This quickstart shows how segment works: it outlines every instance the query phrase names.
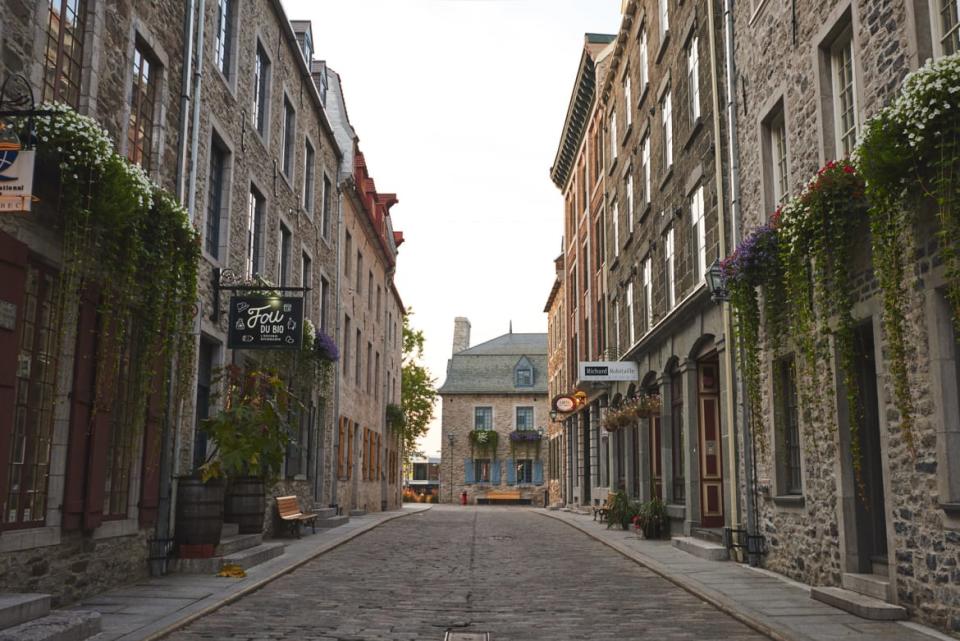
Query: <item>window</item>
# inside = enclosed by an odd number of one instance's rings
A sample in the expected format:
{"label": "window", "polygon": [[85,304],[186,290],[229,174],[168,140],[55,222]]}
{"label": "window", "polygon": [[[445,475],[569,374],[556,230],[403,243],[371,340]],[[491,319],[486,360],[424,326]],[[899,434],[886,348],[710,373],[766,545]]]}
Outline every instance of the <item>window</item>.
{"label": "window", "polygon": [[305,289],[303,293],[303,304],[306,316],[313,318],[311,306],[313,302],[312,291],[313,285],[312,260],[306,252],[302,252],[301,261],[301,278],[300,283]]}
{"label": "window", "polygon": [[295,127],[296,119],[295,112],[293,107],[285,95],[284,100],[283,144],[282,163],[282,172],[288,179],[292,180],[293,172],[293,149],[295,134]]}
{"label": "window", "polygon": [[355,378],[354,383],[359,388],[362,383],[362,354],[361,350],[362,342],[362,333],[359,327],[356,331],[355,354],[355,361],[354,370]]}
{"label": "window", "polygon": [[492,407],[486,406],[481,407],[475,407],[475,413],[474,430],[489,430],[493,429],[492,418],[493,420],[493,411]]}
{"label": "window", "polygon": [[215,259],[219,259],[220,245],[220,234],[225,191],[226,151],[216,138],[211,141],[210,152],[210,165],[208,179],[208,195],[205,246],[207,253]]}
{"label": "window", "polygon": [[614,255],[615,257],[619,256],[620,252],[619,225],[619,215],[618,204],[615,200],[612,205],[613,209],[612,213],[613,225],[614,247]]}
{"label": "window", "polygon": [[286,286],[289,279],[289,275],[291,256],[291,233],[285,225],[281,224],[280,228],[278,254],[279,258],[278,263],[278,270],[277,281],[281,287]]}
{"label": "window", "polygon": [[643,277],[644,299],[645,317],[646,325],[645,330],[648,331],[653,328],[653,303],[652,280],[652,259],[648,256],[643,263]]}
{"label": "window", "polygon": [[257,189],[251,185],[248,204],[247,256],[246,273],[249,279],[262,272],[262,244],[264,209],[264,199]]}
{"label": "window", "polygon": [[530,406],[522,406],[520,407],[516,407],[516,424],[515,429],[520,430],[534,430],[534,408]]}
{"label": "window", "polygon": [[621,348],[620,313],[619,301],[614,301],[614,320],[615,328],[614,332],[615,336],[615,353],[613,354],[613,358],[618,358],[621,352]]}
{"label": "window", "polygon": [[360,251],[358,250],[356,258],[356,263],[355,292],[357,297],[362,296],[362,285],[363,257]]}
{"label": "window", "polygon": [[62,101],[75,109],[79,107],[84,38],[86,25],[87,7],[85,0],[49,0],[49,14],[47,26],[43,84],[43,101]]}
{"label": "window", "polygon": [[618,146],[617,135],[617,126],[616,115],[615,110],[610,112],[610,122],[609,126],[610,136],[611,162],[615,161],[617,157],[617,150]]}
{"label": "window", "polygon": [[516,471],[516,484],[533,484],[533,477],[534,461],[531,459],[519,459],[515,461]]}
{"label": "window", "polygon": [[855,70],[853,52],[852,29],[849,25],[836,39],[830,49],[830,55],[833,90],[833,116],[836,149],[838,156],[848,156],[853,150],[856,143],[859,125],[858,121],[854,79]]}
{"label": "window", "polygon": [[525,366],[520,366],[516,371],[516,387],[531,387],[533,384],[533,377],[532,368]]}
{"label": "window", "polygon": [[643,201],[645,205],[650,203],[651,199],[651,177],[650,154],[650,138],[648,133],[644,138],[641,144],[641,169],[643,180]]}
{"label": "window", "polygon": [[776,414],[775,418],[780,441],[778,445],[781,450],[780,455],[776,457],[778,465],[778,495],[802,494],[799,433],[796,372],[794,358],[790,356],[778,360],[775,365],[776,378],[774,391],[776,402]]}
{"label": "window", "polygon": [[352,237],[349,232],[345,232],[344,254],[344,274],[345,278],[349,279],[351,275],[351,262],[350,258],[352,254]]}
{"label": "window", "polygon": [[628,234],[632,232],[635,224],[634,217],[634,196],[633,181],[632,168],[628,168],[628,175],[625,182],[628,216]]}
{"label": "window", "polygon": [[228,79],[232,70],[232,46],[234,22],[234,0],[219,0],[218,13],[217,33],[215,47],[216,64],[219,69]]}
{"label": "window", "polygon": [[669,32],[668,0],[658,0],[659,30],[659,34],[661,43],[664,41]]}
{"label": "window", "polygon": [[330,179],[324,174],[323,183],[323,196],[321,230],[322,234],[325,238],[329,238],[330,226],[331,200],[333,196]]}
{"label": "window", "polygon": [[372,369],[373,361],[372,354],[373,352],[372,343],[368,342],[367,344],[366,357],[366,391],[368,395],[372,390]]}
{"label": "window", "polygon": [[351,332],[351,320],[349,316],[345,315],[343,341],[343,351],[342,358],[344,379],[347,379],[349,374],[350,354],[350,348],[352,335]]}
{"label": "window", "polygon": [[327,331],[328,325],[327,316],[328,318],[328,311],[330,308],[330,286],[329,281],[325,278],[321,276],[320,305],[320,313],[319,317],[320,325],[320,329],[329,335]]}
{"label": "window", "polygon": [[368,310],[373,309],[373,276],[372,272],[368,272],[367,291],[367,296]]}
{"label": "window", "polygon": [[251,112],[256,130],[265,138],[267,134],[268,114],[268,92],[270,69],[270,62],[265,51],[258,41],[255,60],[254,75],[254,86],[253,103]]}
{"label": "window", "polygon": [[938,31],[939,51],[940,55],[951,55],[956,53],[960,48],[960,2],[957,0],[938,0],[939,8],[939,27]]}
{"label": "window", "polygon": [[661,123],[663,146],[663,152],[662,165],[665,174],[672,166],[673,160],[672,144],[673,142],[672,133],[672,117],[671,94],[669,90],[664,96],[661,102]]}
{"label": "window", "polygon": [[376,302],[376,314],[377,318],[380,318],[382,311],[382,288],[378,283],[377,287]]}
{"label": "window", "polygon": [[646,88],[649,82],[648,67],[648,45],[646,27],[643,27],[640,32],[639,52],[640,78],[639,76],[641,94]]}
{"label": "window", "polygon": [[480,483],[483,482],[487,483],[491,482],[491,463],[490,459],[474,459],[473,464],[474,468],[473,473],[474,482]]}
{"label": "window", "polygon": [[691,126],[701,116],[700,106],[700,100],[699,77],[698,68],[699,64],[698,43],[698,36],[694,36],[690,41],[687,56],[687,65],[688,87],[690,118]]}
{"label": "window", "polygon": [[628,329],[629,345],[632,346],[635,342],[635,318],[634,295],[634,289],[633,282],[629,282],[627,287],[626,300]]}
{"label": "window", "polygon": [[704,207],[703,186],[701,185],[695,190],[691,199],[691,248],[694,253],[693,259],[694,275],[694,283],[698,284],[704,277],[706,273],[706,235],[704,215]]}
{"label": "window", "polygon": [[624,82],[625,105],[626,109],[626,123],[628,128],[632,123],[632,113],[633,109],[631,80],[629,67],[627,68],[625,73]]}
{"label": "window", "polygon": [[202,335],[199,342],[199,348],[197,368],[196,406],[196,419],[194,435],[194,446],[193,465],[195,469],[199,469],[206,461],[207,457],[208,441],[207,435],[201,428],[205,420],[210,417],[212,407],[211,401],[213,389],[214,371],[216,365],[218,345]]}
{"label": "window", "polygon": [[133,58],[133,75],[130,99],[130,110],[127,134],[127,157],[132,163],[140,165],[148,173],[152,166],[152,158],[154,131],[154,118],[159,66],[139,41],[135,46]]}
{"label": "window", "polygon": [[380,356],[379,352],[375,352],[375,357],[374,378],[373,391],[375,399],[379,399],[380,373]]}
{"label": "window", "polygon": [[305,140],[304,168],[303,189],[303,207],[305,211],[312,214],[314,208],[315,162],[315,151],[309,140]]}
{"label": "window", "polygon": [[788,180],[788,170],[785,123],[782,114],[779,121],[772,125],[771,133],[773,168],[773,177],[774,199],[777,206],[784,202],[789,193]]}
{"label": "window", "polygon": [[674,236],[674,228],[669,228],[664,236],[664,263],[667,303],[668,309],[672,309],[676,303],[675,280],[675,262],[674,257],[675,253]]}

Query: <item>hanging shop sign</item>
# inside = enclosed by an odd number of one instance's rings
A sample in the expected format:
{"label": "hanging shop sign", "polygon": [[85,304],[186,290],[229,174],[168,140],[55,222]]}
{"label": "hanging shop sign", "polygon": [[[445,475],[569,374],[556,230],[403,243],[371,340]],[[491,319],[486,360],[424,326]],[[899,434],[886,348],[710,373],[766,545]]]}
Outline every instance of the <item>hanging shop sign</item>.
{"label": "hanging shop sign", "polygon": [[302,344],[303,328],[303,299],[298,297],[260,296],[233,296],[230,302],[228,347],[238,349],[300,349]]}
{"label": "hanging shop sign", "polygon": [[638,363],[631,361],[599,362],[584,362],[579,362],[579,380],[584,381],[610,382],[615,381],[639,381]]}
{"label": "hanging shop sign", "polygon": [[33,178],[35,158],[35,150],[22,150],[18,137],[9,128],[0,129],[0,212],[31,212]]}

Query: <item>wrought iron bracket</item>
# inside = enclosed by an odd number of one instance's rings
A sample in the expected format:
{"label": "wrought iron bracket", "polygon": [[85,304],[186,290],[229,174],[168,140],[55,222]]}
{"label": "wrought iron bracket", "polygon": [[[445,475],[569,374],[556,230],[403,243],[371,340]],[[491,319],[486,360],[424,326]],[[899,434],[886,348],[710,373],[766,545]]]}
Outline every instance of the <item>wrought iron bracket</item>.
{"label": "wrought iron bracket", "polygon": [[258,274],[253,278],[259,282],[255,284],[251,284],[233,269],[225,268],[214,268],[212,274],[213,303],[211,315],[211,321],[218,322],[221,314],[220,304],[222,291],[259,291],[268,290],[280,292],[294,292],[305,293],[312,290],[312,288],[304,287],[277,286],[264,281]]}

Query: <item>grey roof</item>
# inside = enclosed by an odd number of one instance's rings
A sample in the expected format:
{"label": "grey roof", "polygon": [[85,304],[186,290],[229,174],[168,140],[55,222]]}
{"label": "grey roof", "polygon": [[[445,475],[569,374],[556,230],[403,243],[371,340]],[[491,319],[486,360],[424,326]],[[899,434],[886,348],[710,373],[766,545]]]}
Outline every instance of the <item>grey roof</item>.
{"label": "grey roof", "polygon": [[[446,380],[439,390],[439,394],[547,394],[547,334],[518,334],[510,333],[455,354],[448,361]],[[516,387],[514,372],[516,365],[525,357],[533,365],[533,387]]]}

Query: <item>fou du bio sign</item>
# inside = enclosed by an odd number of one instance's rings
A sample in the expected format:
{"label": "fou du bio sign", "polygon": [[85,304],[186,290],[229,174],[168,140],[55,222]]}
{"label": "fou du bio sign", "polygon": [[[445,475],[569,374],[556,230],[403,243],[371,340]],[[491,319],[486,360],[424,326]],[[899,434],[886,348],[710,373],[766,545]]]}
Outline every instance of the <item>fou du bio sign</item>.
{"label": "fou du bio sign", "polygon": [[303,299],[296,297],[233,296],[230,301],[228,348],[238,349],[300,349],[302,344],[303,324]]}
{"label": "fou du bio sign", "polygon": [[579,379],[582,381],[635,381],[639,380],[639,370],[636,362],[628,361],[618,361],[614,362],[579,362]]}

